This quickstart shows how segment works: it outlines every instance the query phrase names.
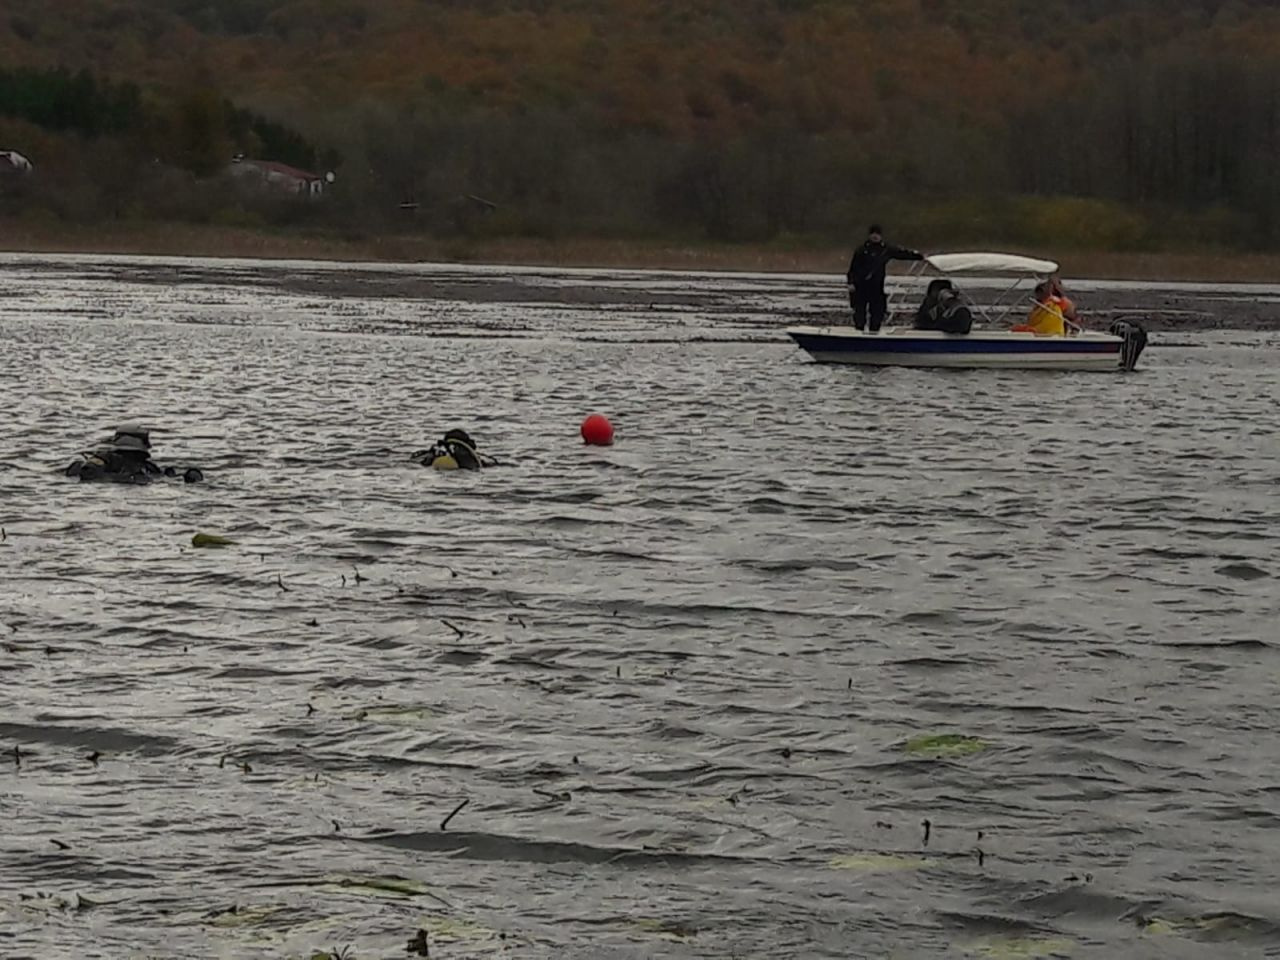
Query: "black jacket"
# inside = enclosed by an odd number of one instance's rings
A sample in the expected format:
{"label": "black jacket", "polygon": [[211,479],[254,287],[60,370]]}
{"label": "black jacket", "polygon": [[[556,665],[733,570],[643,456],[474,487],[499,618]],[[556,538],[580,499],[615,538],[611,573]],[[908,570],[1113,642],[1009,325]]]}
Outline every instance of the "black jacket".
{"label": "black jacket", "polygon": [[846,275],[848,283],[864,293],[883,293],[887,267],[890,260],[918,261],[923,259],[923,255],[917,251],[882,243],[874,243],[868,240],[853,255]]}

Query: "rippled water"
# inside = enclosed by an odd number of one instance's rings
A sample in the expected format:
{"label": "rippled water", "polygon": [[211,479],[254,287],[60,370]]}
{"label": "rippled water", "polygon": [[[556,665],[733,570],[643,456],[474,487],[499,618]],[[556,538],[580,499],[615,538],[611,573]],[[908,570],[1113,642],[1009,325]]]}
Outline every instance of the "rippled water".
{"label": "rippled water", "polygon": [[[1280,953],[1280,761],[1277,749],[1280,469],[1274,345],[1266,335],[1208,335],[1148,352],[1138,375],[869,370],[814,365],[776,332],[781,322],[841,301],[813,278],[728,278],[414,268],[394,273],[319,265],[7,257],[0,264],[0,400],[10,413],[0,460],[0,811],[0,957],[300,957],[347,946],[354,958],[405,956],[409,938],[426,929],[433,957],[1249,957]],[[72,455],[124,419],[151,424],[159,462],[204,467],[207,484],[83,485],[58,475]],[[434,474],[404,459],[459,424],[506,465],[480,474]],[[619,443],[603,451],[578,444],[577,422],[597,408],[615,419]],[[938,758],[907,744],[932,733],[972,736]],[[193,550],[196,531],[235,538],[226,550]]]}

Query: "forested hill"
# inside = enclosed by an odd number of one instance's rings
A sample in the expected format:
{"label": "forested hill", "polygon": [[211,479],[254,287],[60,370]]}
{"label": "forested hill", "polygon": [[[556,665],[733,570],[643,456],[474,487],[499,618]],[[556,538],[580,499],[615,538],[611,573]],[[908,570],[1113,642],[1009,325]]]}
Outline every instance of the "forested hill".
{"label": "forested hill", "polygon": [[[1161,245],[1183,239],[1241,245],[1280,245],[1280,186],[1271,171],[1280,150],[1280,4],[1249,0],[61,0],[8,0],[0,14],[0,69],[57,67],[139,87],[143,100],[186,117],[169,126],[213,124],[183,150],[242,147],[244,129],[206,105],[224,100],[267,121],[288,123],[338,165],[338,182],[324,216],[373,219],[411,200],[430,229],[460,228],[447,206],[458,195],[482,195],[499,206],[494,222],[510,230],[634,233],[696,231],[723,238],[845,233],[875,211],[931,234],[1044,238],[1094,246]],[[0,149],[22,133],[12,109],[0,119]]]}

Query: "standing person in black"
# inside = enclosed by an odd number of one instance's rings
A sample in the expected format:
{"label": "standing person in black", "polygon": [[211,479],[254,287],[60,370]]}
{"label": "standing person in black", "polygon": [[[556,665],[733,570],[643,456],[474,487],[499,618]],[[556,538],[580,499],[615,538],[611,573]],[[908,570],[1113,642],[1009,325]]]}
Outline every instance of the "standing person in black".
{"label": "standing person in black", "polygon": [[867,327],[868,309],[870,313],[870,332],[879,332],[887,310],[887,296],[884,288],[887,265],[890,260],[918,261],[923,259],[923,255],[914,250],[889,245],[884,242],[880,225],[871,225],[866,242],[853,254],[847,273],[850,301],[854,317],[854,325],[860,332]]}

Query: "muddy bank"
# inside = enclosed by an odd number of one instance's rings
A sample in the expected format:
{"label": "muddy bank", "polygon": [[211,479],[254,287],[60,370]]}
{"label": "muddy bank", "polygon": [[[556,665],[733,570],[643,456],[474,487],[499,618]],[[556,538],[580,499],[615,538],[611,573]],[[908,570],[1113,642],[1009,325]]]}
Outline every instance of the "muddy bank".
{"label": "muddy bank", "polygon": [[[33,277],[61,274],[171,290],[205,288],[350,302],[350,309],[376,313],[379,302],[436,314],[442,306],[472,314],[490,307],[510,316],[527,309],[559,319],[547,329],[559,333],[576,326],[576,318],[590,314],[593,326],[603,319],[654,326],[702,324],[722,335],[735,328],[757,340],[794,323],[841,324],[850,321],[843,275],[815,273],[567,268],[559,267],[238,259],[139,258],[127,256],[75,257],[32,254],[0,254],[0,281],[24,272]],[[1067,279],[1068,288],[1089,328],[1105,328],[1118,317],[1139,318],[1151,331],[1280,330],[1280,285]],[[899,324],[907,321],[923,293],[924,279],[897,275],[889,280]],[[982,307],[1008,301],[1005,285],[975,277],[956,281],[967,296]],[[1029,289],[1017,295],[1029,306]],[[491,330],[459,328],[477,335]]]}
{"label": "muddy bank", "polygon": [[[527,237],[441,238],[419,235],[364,235],[316,230],[281,231],[176,223],[116,223],[85,225],[32,222],[0,218],[0,251],[46,253],[278,259],[317,259],[358,263],[518,264],[532,266],[616,269],[715,270],[827,274],[838,280],[847,265],[850,249],[818,242],[719,243],[703,239],[533,238]],[[1050,258],[1061,264],[1063,276],[1096,279],[1183,282],[1270,283],[1280,276],[1280,254],[1208,250],[1184,252],[1137,252],[1018,249],[1019,253]],[[926,237],[898,238],[927,252],[940,252]],[[1006,249],[997,242],[992,249]]]}

